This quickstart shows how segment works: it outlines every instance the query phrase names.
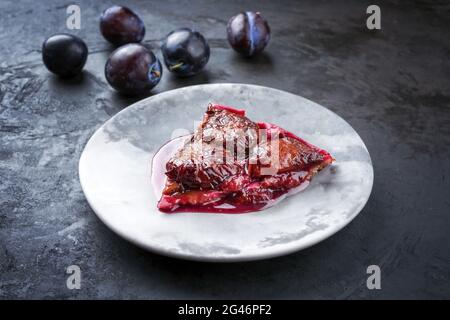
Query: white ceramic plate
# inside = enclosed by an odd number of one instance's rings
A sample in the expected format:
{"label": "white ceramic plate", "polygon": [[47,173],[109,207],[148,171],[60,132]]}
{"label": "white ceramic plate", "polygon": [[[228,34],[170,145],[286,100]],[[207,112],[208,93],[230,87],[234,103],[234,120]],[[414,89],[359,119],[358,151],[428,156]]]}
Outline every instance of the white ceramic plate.
{"label": "white ceramic plate", "polygon": [[[98,129],[88,142],[80,158],[79,173],[81,184],[87,199],[97,216],[117,234],[143,248],[165,255],[193,260],[212,261],[238,261],[262,259],[282,255],[308,247],[332,235],[349,223],[363,208],[369,197],[373,182],[373,170],[369,154],[362,140],[350,125],[334,113],[319,105],[299,96],[266,87],[240,84],[212,84],[187,87],[166,92],[143,100],[121,111]],[[336,163],[319,173],[305,190],[284,200],[275,206],[263,211],[244,214],[224,214],[190,213],[163,214],[156,209],[158,199],[151,185],[151,160],[157,149],[173,137],[191,132],[201,119],[209,101],[245,109],[249,119],[274,123],[294,133],[315,145],[328,151],[335,157]]]}

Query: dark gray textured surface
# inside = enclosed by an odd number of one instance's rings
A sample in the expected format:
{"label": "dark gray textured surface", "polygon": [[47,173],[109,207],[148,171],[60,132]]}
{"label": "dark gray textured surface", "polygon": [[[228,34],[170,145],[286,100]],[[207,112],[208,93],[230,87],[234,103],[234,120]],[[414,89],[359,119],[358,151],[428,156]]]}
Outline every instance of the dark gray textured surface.
{"label": "dark gray textured surface", "polygon": [[[45,37],[57,32],[65,32],[65,2],[1,1],[0,9],[0,298],[11,298],[450,298],[450,199],[450,170],[447,162],[450,156],[450,37],[449,5],[444,2],[378,2],[382,10],[382,31],[373,33],[365,28],[365,10],[369,2],[298,2],[229,3],[225,1],[177,2],[137,2],[128,4],[143,17],[147,27],[145,43],[157,49],[158,40],[173,28],[183,26],[195,27],[210,40],[212,55],[206,71],[194,78],[178,80],[166,72],[155,93],[182,86],[199,83],[232,82],[251,83],[274,87],[302,95],[331,109],[347,120],[360,134],[371,153],[375,174],[373,193],[365,209],[349,226],[323,243],[301,252],[273,260],[235,264],[212,264],[181,261],[150,254],[129,244],[108,230],[95,216],[87,204],[79,185],[77,169],[79,155],[89,136],[107,119],[137,99],[125,98],[113,92],[104,81],[103,66],[110,49],[98,32],[97,17],[110,3],[79,1],[82,12],[82,29],[74,33],[85,39],[91,52],[83,77],[62,81],[49,74],[41,65],[40,46]],[[260,10],[269,21],[274,33],[266,53],[252,60],[241,59],[229,49],[224,37],[227,18],[244,9]],[[382,290],[369,292],[365,285],[367,267],[370,263],[380,265],[382,272]],[[82,270],[82,289],[71,291],[66,288],[65,267],[78,264]]]}

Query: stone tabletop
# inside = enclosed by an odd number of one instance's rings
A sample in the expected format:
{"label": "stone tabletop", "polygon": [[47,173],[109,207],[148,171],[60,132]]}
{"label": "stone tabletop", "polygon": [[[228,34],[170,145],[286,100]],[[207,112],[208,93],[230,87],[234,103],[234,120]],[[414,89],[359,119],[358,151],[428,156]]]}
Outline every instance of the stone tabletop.
{"label": "stone tabletop", "polygon": [[[143,18],[147,31],[144,42],[160,57],[159,40],[172,29],[185,26],[197,29],[207,37],[211,47],[211,58],[204,72],[192,78],[178,79],[165,70],[162,81],[151,94],[195,84],[231,82],[263,85],[298,94],[327,107],[349,122],[361,136],[371,154],[375,175],[372,195],[362,213],[342,231],[314,247],[283,257],[264,261],[228,264],[188,262],[160,256],[143,251],[114,234],[96,218],[82,193],[78,177],[78,160],[85,144],[94,131],[112,116],[143,97],[125,97],[114,92],[106,83],[103,72],[104,64],[112,48],[101,36],[98,29],[98,15],[112,3],[105,1],[76,1],[81,10],[81,30],[66,30],[66,3],[58,1],[6,1],[0,4],[0,298],[186,298],[197,299],[220,298],[340,298],[450,298],[450,168],[446,163],[450,156],[450,40],[448,36],[450,7],[445,1],[425,2],[378,1],[381,11],[381,30],[375,31],[366,29],[368,1],[327,2],[323,1],[242,1],[131,1],[127,4]],[[42,65],[40,47],[45,38],[57,32],[71,32],[86,40],[90,53],[83,75],[63,81],[49,73]],[[253,59],[240,58],[228,46],[224,29],[228,18],[243,10],[260,11],[271,24],[272,38],[266,51]],[[72,265],[80,266],[82,275],[81,290],[68,290],[66,268]],[[381,269],[381,290],[369,290],[366,285],[367,267],[375,264]]]}

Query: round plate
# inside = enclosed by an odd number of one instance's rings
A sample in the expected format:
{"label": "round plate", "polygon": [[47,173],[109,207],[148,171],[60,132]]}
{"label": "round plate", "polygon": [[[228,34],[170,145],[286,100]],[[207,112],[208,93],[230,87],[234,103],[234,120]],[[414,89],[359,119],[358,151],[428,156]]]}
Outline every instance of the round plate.
{"label": "round plate", "polygon": [[[80,158],[79,173],[82,188],[90,205],[99,218],[117,234],[141,247],[162,254],[186,259],[208,261],[239,261],[260,259],[283,255],[312,245],[332,235],[349,223],[363,208],[371,192],[373,181],[373,170],[369,154],[362,140],[350,125],[330,110],[299,96],[278,90],[260,86],[240,84],[211,84],[187,87],[162,93],[136,103],[120,112],[98,129],[88,142]],[[167,214],[159,212],[156,207],[158,199],[151,185],[151,163],[154,153],[171,138],[192,132],[202,118],[209,102],[214,102],[246,110],[248,117],[255,121],[264,121],[276,124],[290,131],[311,143],[330,152],[335,157],[336,162],[315,176],[307,189],[282,201],[273,207],[259,212],[240,214],[181,213]]]}

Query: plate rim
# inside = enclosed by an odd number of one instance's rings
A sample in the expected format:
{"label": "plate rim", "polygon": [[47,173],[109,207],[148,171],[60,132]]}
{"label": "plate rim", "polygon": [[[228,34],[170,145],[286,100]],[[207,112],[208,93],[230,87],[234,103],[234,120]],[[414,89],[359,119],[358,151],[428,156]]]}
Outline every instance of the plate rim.
{"label": "plate rim", "polygon": [[[348,225],[359,215],[366,205],[370,198],[372,193],[374,180],[374,170],[372,160],[368,148],[358,133],[348,122],[333,111],[324,106],[302,96],[286,91],[270,87],[252,84],[227,82],[229,83],[221,83],[201,84],[172,89],[145,98],[135,102],[120,111],[101,124],[90,137],[85,144],[81,153],[78,164],[78,171],[81,188],[86,199],[89,205],[99,219],[112,231],[127,241],[145,250],[161,255],[184,260],[207,262],[236,262],[253,261],[273,258],[286,255],[303,250],[323,241],[337,233]],[[117,117],[133,108],[144,107],[151,99],[178,91],[200,87],[204,87],[223,86],[223,85],[230,86],[236,85],[241,86],[253,87],[278,91],[284,94],[289,94],[325,109],[343,121],[352,128],[360,139],[367,152],[368,157],[368,161],[371,167],[372,175],[368,196],[351,218],[339,225],[335,225],[327,229],[327,232],[321,234],[306,241],[304,240],[299,244],[295,241],[280,247],[272,247],[263,251],[257,251],[243,255],[217,256],[204,256],[192,254],[187,254],[174,251],[166,250],[162,247],[152,246],[145,242],[133,237],[117,228],[106,219],[102,213],[98,210],[86,189],[84,178],[85,174],[83,165],[86,154],[85,150],[101,132],[106,125]]]}

